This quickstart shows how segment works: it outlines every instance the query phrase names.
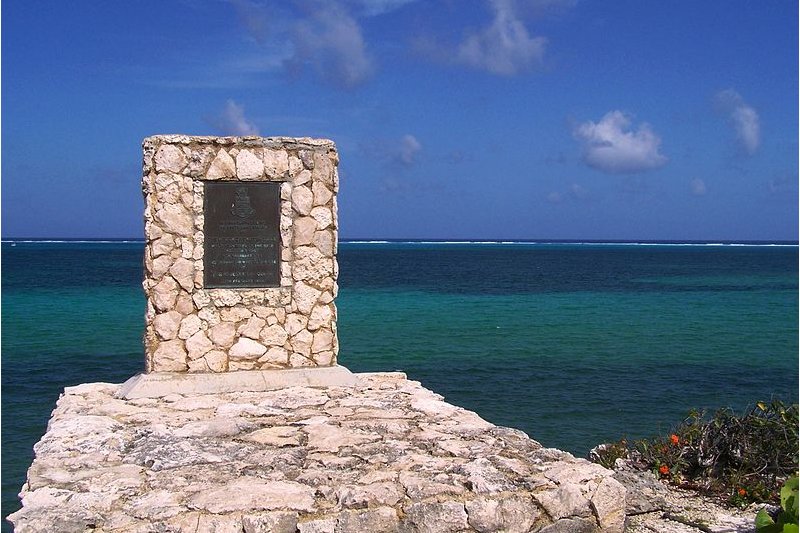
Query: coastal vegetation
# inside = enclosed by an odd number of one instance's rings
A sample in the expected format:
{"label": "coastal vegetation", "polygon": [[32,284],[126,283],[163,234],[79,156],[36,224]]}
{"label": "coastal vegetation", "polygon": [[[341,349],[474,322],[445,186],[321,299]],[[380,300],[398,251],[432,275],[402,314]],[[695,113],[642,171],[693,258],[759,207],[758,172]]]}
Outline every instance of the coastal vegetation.
{"label": "coastal vegetation", "polygon": [[682,488],[692,489],[704,494],[717,496],[734,506],[743,507],[752,502],[778,503],[787,492],[782,487],[798,470],[798,405],[785,403],[777,399],[769,402],[758,402],[739,415],[729,408],[720,409],[710,415],[706,411],[692,410],[669,434],[630,442],[625,439],[597,447],[590,455],[590,459],[608,468],[613,468],[618,458],[641,470],[649,470],[663,480]]}
{"label": "coastal vegetation", "polygon": [[775,517],[771,515],[764,509],[760,510],[756,516],[755,524],[757,533],[798,533],[798,476],[794,475],[787,480],[780,492],[781,506]]}

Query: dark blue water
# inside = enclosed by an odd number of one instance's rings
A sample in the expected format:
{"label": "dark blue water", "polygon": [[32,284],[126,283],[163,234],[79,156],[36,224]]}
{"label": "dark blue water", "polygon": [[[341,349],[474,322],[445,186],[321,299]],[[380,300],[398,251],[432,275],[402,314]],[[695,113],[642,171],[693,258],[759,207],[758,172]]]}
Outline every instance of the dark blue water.
{"label": "dark blue water", "polygon": [[[796,246],[657,246],[525,244],[344,244],[340,245],[339,362],[355,371],[402,370],[456,404],[472,409],[494,423],[520,428],[542,443],[583,455],[595,444],[624,436],[635,438],[666,431],[692,408],[732,406],[736,409],[775,395],[796,403],[798,378],[798,250]],[[32,458],[32,446],[45,430],[48,417],[63,386],[95,381],[121,382],[141,370],[144,299],[140,286],[142,243],[2,243],[2,516],[18,509],[16,496]]]}

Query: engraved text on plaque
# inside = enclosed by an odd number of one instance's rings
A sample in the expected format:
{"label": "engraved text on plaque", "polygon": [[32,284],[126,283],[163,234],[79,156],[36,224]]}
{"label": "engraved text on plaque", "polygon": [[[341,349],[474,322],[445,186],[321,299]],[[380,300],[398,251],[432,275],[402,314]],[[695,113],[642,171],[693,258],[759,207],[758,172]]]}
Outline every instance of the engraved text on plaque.
{"label": "engraved text on plaque", "polygon": [[238,182],[204,182],[204,287],[212,288],[276,287],[280,285],[280,265],[281,251],[280,228],[280,183],[274,182],[244,183]]}

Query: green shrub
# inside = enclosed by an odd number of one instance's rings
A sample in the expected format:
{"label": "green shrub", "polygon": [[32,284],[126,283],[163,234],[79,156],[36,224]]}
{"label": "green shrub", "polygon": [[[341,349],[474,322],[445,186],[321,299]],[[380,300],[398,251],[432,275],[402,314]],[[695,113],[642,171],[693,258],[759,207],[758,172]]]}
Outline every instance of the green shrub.
{"label": "green shrub", "polygon": [[784,481],[798,470],[798,404],[787,405],[778,399],[769,403],[759,402],[739,416],[729,409],[719,409],[709,419],[705,412],[693,411],[667,436],[635,441],[626,451],[618,449],[625,441],[612,445],[607,445],[612,453],[609,457],[611,465],[616,457],[626,455],[632,464],[642,469],[650,469],[658,476],[678,485],[725,497],[730,504],[741,506],[754,501],[778,501],[778,489]]}
{"label": "green shrub", "polygon": [[780,491],[781,509],[777,516],[777,520],[775,520],[763,509],[759,511],[756,517],[756,529],[757,533],[798,533],[798,476],[794,475],[788,479]]}
{"label": "green shrub", "polygon": [[608,443],[602,444],[594,448],[590,453],[589,459],[594,462],[599,464],[604,467],[609,469],[613,469],[617,459],[622,458],[627,458],[629,453],[626,440],[623,439],[615,443]]}

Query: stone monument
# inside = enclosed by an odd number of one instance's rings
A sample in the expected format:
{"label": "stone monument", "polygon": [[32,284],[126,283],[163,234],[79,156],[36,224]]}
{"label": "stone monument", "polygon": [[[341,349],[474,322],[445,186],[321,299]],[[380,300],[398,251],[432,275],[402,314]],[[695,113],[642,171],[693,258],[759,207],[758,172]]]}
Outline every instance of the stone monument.
{"label": "stone monument", "polygon": [[518,430],[494,426],[473,412],[457,407],[398,372],[354,375],[337,364],[336,309],[336,230],[337,154],[332,141],[292,138],[155,136],[144,140],[146,344],[146,372],[122,384],[90,383],[64,389],[20,492],[22,508],[8,517],[17,532],[66,531],[144,532],[170,531],[274,533],[455,532],[623,533],[627,490],[605,468],[543,446]]}
{"label": "stone monument", "polygon": [[[345,369],[336,365],[338,350],[335,297],[337,293],[337,229],[338,155],[333,141],[322,139],[275,137],[205,137],[161,134],[144,139],[143,190],[145,201],[145,277],[143,285],[147,299],[145,341],[145,373],[221,374],[242,371],[311,368]],[[248,379],[239,374],[232,380],[241,385]]]}

